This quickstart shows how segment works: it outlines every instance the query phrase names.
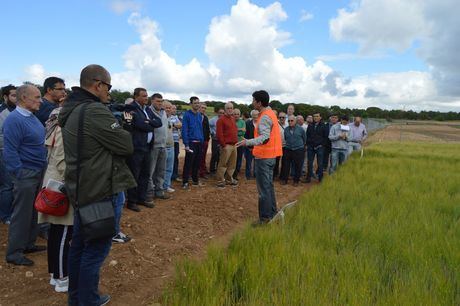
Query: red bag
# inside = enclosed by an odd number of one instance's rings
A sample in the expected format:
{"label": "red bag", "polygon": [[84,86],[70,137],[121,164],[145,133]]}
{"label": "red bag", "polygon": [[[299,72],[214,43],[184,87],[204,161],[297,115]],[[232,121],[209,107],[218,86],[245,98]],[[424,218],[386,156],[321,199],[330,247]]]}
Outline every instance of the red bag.
{"label": "red bag", "polygon": [[68,198],[64,193],[58,192],[45,188],[41,189],[36,198],[34,205],[35,209],[39,212],[53,216],[63,216],[67,214],[69,207],[69,202]]}

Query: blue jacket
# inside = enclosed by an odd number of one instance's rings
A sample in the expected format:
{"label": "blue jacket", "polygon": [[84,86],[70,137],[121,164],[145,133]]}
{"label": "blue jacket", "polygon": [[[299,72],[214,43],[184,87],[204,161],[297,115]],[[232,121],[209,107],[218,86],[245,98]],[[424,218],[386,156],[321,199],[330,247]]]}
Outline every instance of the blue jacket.
{"label": "blue jacket", "polygon": [[[133,116],[132,125],[132,131],[131,131],[133,143],[134,150],[146,152],[149,151],[153,144],[154,140],[154,129],[162,126],[162,122],[161,119],[154,115],[151,109],[147,106],[145,109],[149,117],[149,118],[146,117],[144,112],[141,107],[138,103],[134,101],[126,110],[130,112]],[[152,139],[150,143],[147,142],[149,132],[153,133]]]}
{"label": "blue jacket", "polygon": [[199,112],[195,113],[191,110],[187,110],[183,116],[182,125],[182,137],[184,146],[189,146],[192,141],[196,141],[203,142],[204,140],[202,123],[203,119],[202,114]]}
{"label": "blue jacket", "polygon": [[[306,133],[303,128],[296,124],[293,129],[289,126],[284,129],[284,133],[285,141],[286,145],[285,148],[291,150],[297,150],[304,149],[306,142]],[[293,130],[293,133],[290,132]]]}

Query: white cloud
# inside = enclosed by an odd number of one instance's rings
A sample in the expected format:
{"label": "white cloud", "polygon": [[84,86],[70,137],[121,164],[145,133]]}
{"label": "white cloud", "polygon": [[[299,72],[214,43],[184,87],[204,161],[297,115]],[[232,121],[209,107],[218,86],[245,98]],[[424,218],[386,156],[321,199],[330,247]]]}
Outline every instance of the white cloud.
{"label": "white cloud", "polygon": [[79,81],[77,77],[70,75],[63,75],[58,72],[53,72],[47,71],[43,65],[39,64],[33,64],[24,68],[24,74],[22,78],[22,82],[26,81],[31,82],[35,84],[42,85],[44,81],[47,77],[55,76],[64,79],[67,88],[79,85]]}
{"label": "white cloud", "polygon": [[[138,13],[132,13],[127,22],[135,28],[139,36],[139,42],[129,47],[123,56],[125,70],[111,74],[114,88],[131,91],[138,86],[147,88],[150,93],[161,92],[166,98],[187,100],[190,95],[197,95],[203,100],[230,100],[251,103],[250,95],[254,90],[265,89],[269,91],[272,99],[278,99],[284,102],[307,103],[325,105],[339,105],[345,107],[361,107],[378,106],[384,108],[402,108],[418,110],[427,109],[441,109],[460,110],[460,99],[438,96],[437,78],[433,75],[441,65],[433,66],[433,73],[427,72],[411,71],[398,73],[384,73],[348,78],[321,60],[309,63],[299,56],[287,57],[282,52],[283,46],[292,42],[291,34],[280,29],[280,24],[288,18],[280,3],[276,2],[266,7],[260,7],[247,0],[239,0],[231,9],[229,14],[213,18],[210,24],[204,47],[209,64],[204,65],[195,58],[191,58],[186,64],[178,64],[174,58],[163,50],[158,25],[155,21]],[[43,82],[44,77],[49,75],[41,65],[32,65],[27,70],[27,79]],[[415,38],[409,39],[412,34],[404,34],[392,41],[387,36],[388,46],[398,49],[411,44]],[[373,48],[380,48],[385,40],[379,39],[373,42],[363,42],[370,51],[364,57],[380,54]],[[343,40],[348,39],[347,33],[356,33],[350,30],[338,30]],[[357,22],[348,23],[340,20],[344,29]],[[421,51],[431,54],[432,50],[421,48]],[[345,16],[355,14],[355,11],[344,12]],[[65,78],[68,86],[73,78]],[[431,29],[437,28],[430,24]]]}
{"label": "white cloud", "polygon": [[31,82],[35,84],[41,84],[44,80],[46,77],[45,70],[43,66],[39,64],[32,64],[24,69],[25,74],[24,79]]}
{"label": "white cloud", "polygon": [[459,5],[457,0],[362,0],[354,3],[348,10],[342,9],[338,11],[338,16],[330,21],[330,32],[332,37],[338,41],[349,41],[358,43],[362,53],[374,52],[378,50],[391,48],[401,52],[413,46],[414,42],[419,42],[418,54],[430,68],[440,94],[455,97],[460,97],[460,58],[457,53],[460,48],[460,19],[455,8]]}
{"label": "white cloud", "polygon": [[126,12],[139,12],[142,6],[138,1],[130,0],[112,0],[110,3],[110,7],[114,12],[118,14],[122,14]]}
{"label": "white cloud", "polygon": [[307,11],[303,10],[301,12],[301,16],[299,20],[300,23],[305,22],[314,18],[314,15],[311,13]]}

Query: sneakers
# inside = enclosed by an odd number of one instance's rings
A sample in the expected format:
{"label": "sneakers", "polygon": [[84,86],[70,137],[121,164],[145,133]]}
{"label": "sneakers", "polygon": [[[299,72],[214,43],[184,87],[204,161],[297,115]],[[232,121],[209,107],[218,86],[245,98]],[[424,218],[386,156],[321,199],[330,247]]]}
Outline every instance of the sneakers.
{"label": "sneakers", "polygon": [[55,291],[61,293],[67,292],[68,291],[68,287],[69,281],[68,277],[64,277],[66,278],[59,279],[55,279]]}
{"label": "sneakers", "polygon": [[120,231],[117,235],[112,238],[112,241],[118,243],[126,243],[130,241],[131,239],[132,238],[128,236],[121,232]]}
{"label": "sneakers", "polygon": [[55,286],[56,284],[56,280],[53,276],[53,273],[50,273],[50,279],[49,283],[51,286]]}
{"label": "sneakers", "polygon": [[220,182],[216,184],[216,187],[220,189],[226,188],[225,187],[225,183],[224,182]]}
{"label": "sneakers", "polygon": [[111,298],[111,296],[109,295],[101,295],[99,299],[99,303],[98,306],[102,306],[106,305],[110,302]]}
{"label": "sneakers", "polygon": [[189,183],[183,183],[182,186],[183,189],[189,189]]}
{"label": "sneakers", "polygon": [[199,181],[198,182],[194,182],[193,181],[192,186],[197,187],[201,187],[205,186],[205,184]]}
{"label": "sneakers", "polygon": [[166,192],[171,193],[175,192],[175,189],[174,189],[170,187],[169,186],[166,190]]}
{"label": "sneakers", "polygon": [[238,180],[234,179],[231,180],[233,181],[229,181],[226,183],[232,186],[238,186]]}

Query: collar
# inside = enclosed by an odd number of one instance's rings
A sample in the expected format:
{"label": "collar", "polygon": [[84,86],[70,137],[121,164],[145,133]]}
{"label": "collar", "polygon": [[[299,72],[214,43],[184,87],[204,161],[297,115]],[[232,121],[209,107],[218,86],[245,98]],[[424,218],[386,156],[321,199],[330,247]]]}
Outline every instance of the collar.
{"label": "collar", "polygon": [[28,110],[19,106],[18,104],[16,107],[16,109],[19,113],[25,117],[29,117],[32,116],[32,112],[31,112]]}

